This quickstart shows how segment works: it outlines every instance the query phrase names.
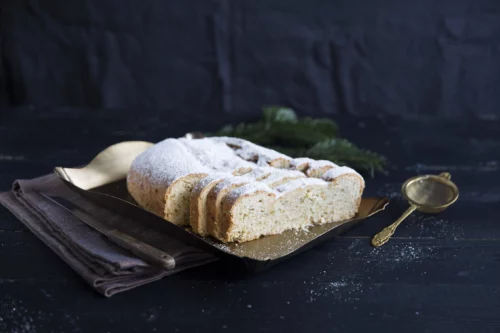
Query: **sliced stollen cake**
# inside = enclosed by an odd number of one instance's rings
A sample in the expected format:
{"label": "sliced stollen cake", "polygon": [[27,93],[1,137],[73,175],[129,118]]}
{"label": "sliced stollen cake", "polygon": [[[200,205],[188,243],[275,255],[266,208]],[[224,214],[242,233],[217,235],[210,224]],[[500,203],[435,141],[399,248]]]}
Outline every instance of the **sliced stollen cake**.
{"label": "sliced stollen cake", "polygon": [[259,169],[259,168],[248,174],[246,174],[240,177],[230,177],[220,182],[211,189],[206,201],[206,228],[207,234],[209,234],[216,238],[220,238],[220,224],[222,220],[223,209],[222,208],[222,203],[228,193],[235,189],[248,184],[260,183],[270,188],[277,186],[293,179],[304,177],[306,176],[302,173],[294,170],[275,169],[270,172],[268,171],[270,168]]}
{"label": "sliced stollen cake", "polygon": [[272,150],[254,144],[242,139],[226,137],[214,137],[201,139],[166,139],[150,148],[135,159],[127,176],[127,185],[129,192],[139,205],[175,224],[185,226],[190,224],[194,232],[203,236],[210,235],[225,242],[250,240],[265,235],[273,234],[314,224],[338,221],[352,217],[357,211],[364,186],[364,179],[352,169],[338,166],[331,162],[302,158],[295,159]]}
{"label": "sliced stollen cake", "polygon": [[[207,229],[207,219],[208,215],[207,208],[207,200],[212,189],[225,180],[227,185],[232,178],[228,173],[217,173],[206,177],[201,180],[196,184],[191,193],[190,212],[190,224],[194,232],[198,233],[200,235],[205,236],[208,234]],[[272,168],[267,168],[268,170],[261,168],[256,168],[245,174],[245,178],[239,177],[234,178],[235,182],[233,186],[237,186],[239,179],[241,184],[265,177],[270,174]],[[211,202],[210,206],[215,205],[215,201],[217,196],[212,193],[210,197],[211,198]],[[223,190],[221,186],[219,186],[217,191]],[[215,212],[211,214],[215,217]],[[211,225],[213,225],[214,221],[211,221]]]}
{"label": "sliced stollen cake", "polygon": [[313,225],[345,220],[353,217],[357,212],[365,184],[363,178],[352,169],[345,167],[334,167],[325,173],[323,179],[313,178],[299,178],[278,186],[273,189],[262,182],[254,182],[234,189],[227,194],[221,204],[220,230],[215,236],[223,242],[242,242],[256,239],[265,235],[279,234],[286,230],[297,229]]}

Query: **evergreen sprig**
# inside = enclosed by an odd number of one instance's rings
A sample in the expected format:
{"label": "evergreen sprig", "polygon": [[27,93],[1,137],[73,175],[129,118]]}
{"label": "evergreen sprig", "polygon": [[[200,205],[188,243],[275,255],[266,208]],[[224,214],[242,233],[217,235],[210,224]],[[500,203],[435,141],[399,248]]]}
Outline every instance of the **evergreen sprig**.
{"label": "evergreen sprig", "polygon": [[340,165],[346,165],[358,170],[369,172],[372,178],[376,172],[383,172],[387,162],[385,158],[377,153],[359,148],[347,140],[338,137],[339,130],[337,125],[332,119],[322,118],[298,117],[294,111],[288,108],[276,106],[263,108],[263,119],[253,123],[241,123],[235,126],[229,124],[216,132],[207,134],[211,136],[227,136],[238,137],[275,150],[293,157],[306,157],[329,160]]}

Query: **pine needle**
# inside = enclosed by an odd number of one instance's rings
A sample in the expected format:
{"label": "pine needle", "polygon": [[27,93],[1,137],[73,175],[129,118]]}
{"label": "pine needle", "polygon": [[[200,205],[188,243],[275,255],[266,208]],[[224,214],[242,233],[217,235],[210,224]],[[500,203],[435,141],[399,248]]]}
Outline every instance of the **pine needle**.
{"label": "pine needle", "polygon": [[323,118],[298,117],[294,111],[288,108],[276,106],[263,108],[263,119],[253,123],[241,123],[235,126],[228,125],[214,133],[207,133],[207,136],[227,136],[238,137],[275,150],[293,157],[307,157],[328,160],[340,165],[345,165],[360,171],[368,172],[373,178],[376,172],[384,172],[387,162],[386,158],[374,152],[359,148],[347,140],[338,137],[339,129],[337,125],[332,119]]}

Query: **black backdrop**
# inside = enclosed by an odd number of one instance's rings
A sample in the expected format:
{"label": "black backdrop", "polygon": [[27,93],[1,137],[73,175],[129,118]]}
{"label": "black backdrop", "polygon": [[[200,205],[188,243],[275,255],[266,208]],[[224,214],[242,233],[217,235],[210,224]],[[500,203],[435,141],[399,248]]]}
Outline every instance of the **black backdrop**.
{"label": "black backdrop", "polygon": [[290,0],[235,1],[101,0],[1,0],[0,98],[3,105],[28,105],[44,107],[86,107],[104,109],[160,109],[166,112],[235,113],[257,113],[263,104],[283,104],[308,114],[348,113],[361,115],[388,114],[395,115],[494,118],[500,117],[500,1],[462,0],[383,1],[365,0],[296,1]]}

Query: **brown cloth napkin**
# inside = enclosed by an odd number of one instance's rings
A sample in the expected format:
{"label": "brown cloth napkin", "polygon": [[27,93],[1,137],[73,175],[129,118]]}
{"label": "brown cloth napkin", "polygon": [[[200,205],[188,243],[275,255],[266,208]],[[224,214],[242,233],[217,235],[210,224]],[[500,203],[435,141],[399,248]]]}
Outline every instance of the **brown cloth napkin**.
{"label": "brown cloth napkin", "polygon": [[[120,292],[148,283],[189,268],[205,264],[217,260],[214,256],[180,242],[165,234],[147,228],[117,213],[90,202],[68,188],[56,175],[51,174],[30,180],[18,180],[14,182],[12,191],[0,193],[0,202],[16,216],[28,228],[81,276],[86,281],[99,292],[108,297]],[[164,251],[175,259],[175,267],[171,269],[159,268],[149,264],[128,251],[110,242],[108,238],[82,222],[71,213],[42,196],[41,193],[50,196],[59,196],[71,202],[87,212],[98,220],[116,227]]]}

